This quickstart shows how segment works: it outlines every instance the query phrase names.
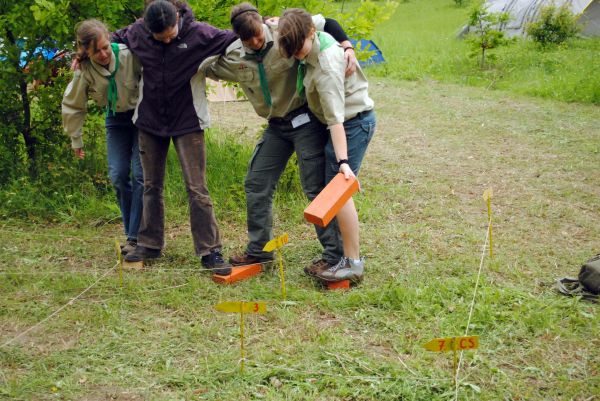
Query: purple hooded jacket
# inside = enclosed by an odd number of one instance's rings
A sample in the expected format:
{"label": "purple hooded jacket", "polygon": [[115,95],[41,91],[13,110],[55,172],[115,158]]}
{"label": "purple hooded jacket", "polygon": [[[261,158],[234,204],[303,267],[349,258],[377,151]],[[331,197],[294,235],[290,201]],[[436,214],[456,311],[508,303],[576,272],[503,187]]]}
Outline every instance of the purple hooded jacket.
{"label": "purple hooded jacket", "polygon": [[112,41],[126,44],[134,55],[138,57],[143,68],[141,85],[143,89],[140,97],[135,124],[140,130],[162,137],[176,136],[199,131],[207,126],[202,114],[208,115],[205,94],[192,91],[192,79],[197,72],[199,66],[207,57],[223,53],[229,44],[238,38],[231,30],[220,30],[210,25],[196,21],[190,8],[185,5],[180,8],[179,33],[176,39],[167,44],[154,39],[142,19],[114,33]]}

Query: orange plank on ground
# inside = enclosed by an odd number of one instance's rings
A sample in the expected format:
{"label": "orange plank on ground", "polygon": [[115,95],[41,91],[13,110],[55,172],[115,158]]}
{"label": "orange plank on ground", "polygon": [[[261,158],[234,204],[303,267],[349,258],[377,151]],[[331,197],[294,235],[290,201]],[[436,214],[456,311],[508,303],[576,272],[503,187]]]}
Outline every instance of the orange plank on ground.
{"label": "orange plank on ground", "polygon": [[326,282],[326,287],[327,285],[328,290],[342,290],[349,289],[350,287],[350,281],[348,280],[341,280],[343,281],[331,282]]}
{"label": "orange plank on ground", "polygon": [[327,226],[343,206],[359,188],[359,182],[353,177],[346,180],[343,173],[338,173],[333,179],[307,207],[304,211],[304,216],[306,220],[312,223],[323,227]]}
{"label": "orange plank on ground", "polygon": [[123,261],[123,269],[126,270],[133,270],[135,271],[144,269],[144,266],[143,261],[135,262],[131,262]]}
{"label": "orange plank on ground", "polygon": [[262,264],[258,263],[254,264],[237,266],[232,267],[231,275],[222,276],[222,275],[213,274],[213,281],[223,284],[229,284],[249,278],[259,274],[262,270]]}

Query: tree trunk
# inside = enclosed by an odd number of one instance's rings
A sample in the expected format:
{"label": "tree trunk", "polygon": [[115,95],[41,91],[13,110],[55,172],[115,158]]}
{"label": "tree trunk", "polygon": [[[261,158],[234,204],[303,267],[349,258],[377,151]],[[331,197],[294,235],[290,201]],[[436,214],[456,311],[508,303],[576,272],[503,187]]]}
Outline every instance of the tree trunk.
{"label": "tree trunk", "polygon": [[[27,82],[25,77],[25,73],[19,63],[20,61],[18,54],[18,52],[13,61],[15,70],[17,71],[23,114],[22,124],[20,130],[22,136],[25,144],[28,158],[28,170],[31,177],[37,177],[36,156],[36,139],[32,136],[31,117],[31,107],[27,92]],[[16,43],[16,39],[12,32],[7,28],[6,35],[9,43],[14,47],[18,47]]]}
{"label": "tree trunk", "polygon": [[26,148],[28,159],[28,168],[30,176],[34,179],[37,175],[36,154],[36,139],[32,136],[31,117],[31,107],[27,92],[27,83],[24,77],[21,75],[19,84],[23,111],[23,119],[21,128],[21,132]]}
{"label": "tree trunk", "polygon": [[482,50],[481,57],[480,68],[483,69],[485,64],[485,47],[483,47]]}

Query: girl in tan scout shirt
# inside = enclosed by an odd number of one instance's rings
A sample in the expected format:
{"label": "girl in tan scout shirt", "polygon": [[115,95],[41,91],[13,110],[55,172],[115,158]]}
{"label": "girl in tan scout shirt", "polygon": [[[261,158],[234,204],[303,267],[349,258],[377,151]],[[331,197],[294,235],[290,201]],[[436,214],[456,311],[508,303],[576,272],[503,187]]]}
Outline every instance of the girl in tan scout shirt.
{"label": "girl in tan scout shirt", "polygon": [[[353,75],[345,77],[344,49],[327,33],[316,31],[309,13],[301,9],[287,9],[279,21],[279,48],[283,56],[289,58],[294,57],[300,61],[297,77],[297,92],[306,96],[308,106],[318,119],[329,127],[330,137],[325,149],[326,161],[326,182],[328,182],[339,172],[343,173],[347,179],[358,174],[362,160],[375,129],[374,103],[368,95],[368,84],[360,67]],[[344,255],[336,265],[317,274],[319,278],[328,281],[350,280],[356,282],[361,281],[364,271],[364,263],[359,254],[359,229],[358,216],[352,199],[350,199],[336,216],[343,239]]]}
{"label": "girl in tan scout shirt", "polygon": [[82,130],[87,109],[87,102],[91,97],[100,107],[106,107],[106,136],[109,176],[116,192],[127,238],[127,242],[123,248],[123,254],[133,251],[136,245],[138,230],[142,213],[143,175],[139,154],[137,129],[133,124],[132,120],[138,97],[138,85],[140,77],[140,68],[136,57],[132,55],[125,45],[110,44],[108,28],[101,22],[96,20],[87,20],[80,23],[77,28],[77,59],[79,66],[65,92],[62,103],[62,112],[64,131],[71,136],[72,147],[77,158],[82,158],[86,155],[83,149]]}

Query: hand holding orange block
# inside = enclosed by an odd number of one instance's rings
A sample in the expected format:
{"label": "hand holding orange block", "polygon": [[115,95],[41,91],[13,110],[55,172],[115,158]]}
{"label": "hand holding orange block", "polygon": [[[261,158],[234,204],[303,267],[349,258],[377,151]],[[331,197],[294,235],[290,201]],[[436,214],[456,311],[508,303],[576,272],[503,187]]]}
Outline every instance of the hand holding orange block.
{"label": "hand holding orange block", "polygon": [[304,211],[304,216],[306,220],[312,223],[323,227],[327,226],[330,222],[344,205],[359,188],[359,183],[357,179],[353,177],[346,179],[342,173],[338,173],[331,181],[307,207]]}

